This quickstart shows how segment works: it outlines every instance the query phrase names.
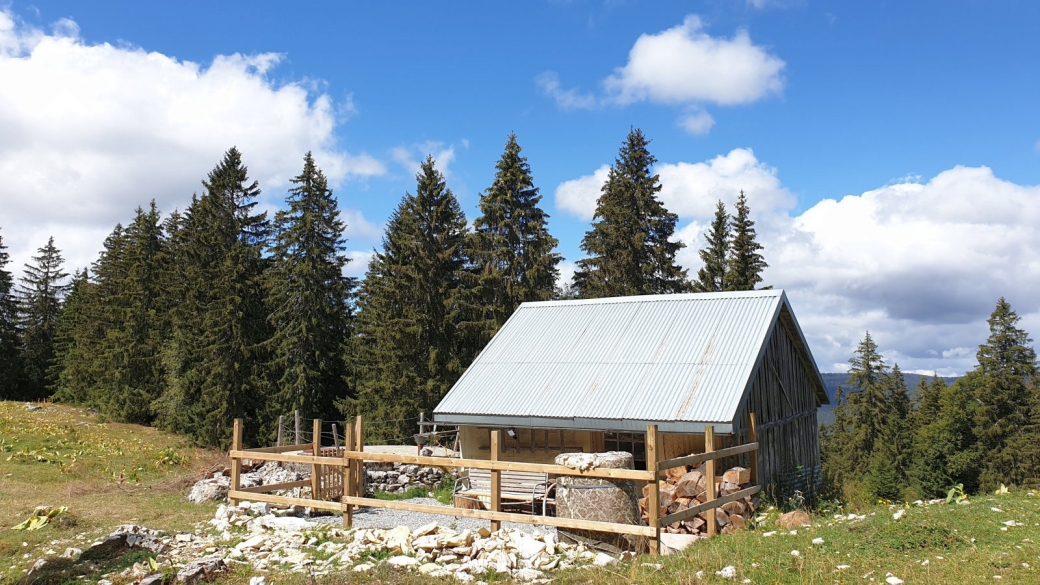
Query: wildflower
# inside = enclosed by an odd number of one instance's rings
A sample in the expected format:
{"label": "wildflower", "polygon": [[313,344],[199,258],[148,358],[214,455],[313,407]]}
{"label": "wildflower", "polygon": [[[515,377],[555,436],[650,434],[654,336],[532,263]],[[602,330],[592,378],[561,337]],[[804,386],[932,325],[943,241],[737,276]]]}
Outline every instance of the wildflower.
{"label": "wildflower", "polygon": [[815,545],[821,545],[825,542],[823,538],[817,537],[812,540],[812,544]]}

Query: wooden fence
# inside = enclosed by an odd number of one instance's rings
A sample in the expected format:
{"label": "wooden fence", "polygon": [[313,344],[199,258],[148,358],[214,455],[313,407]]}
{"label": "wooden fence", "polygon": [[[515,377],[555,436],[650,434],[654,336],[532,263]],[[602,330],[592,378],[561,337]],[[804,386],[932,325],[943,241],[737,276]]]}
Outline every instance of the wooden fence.
{"label": "wooden fence", "polygon": [[[314,420],[314,443],[253,449],[242,449],[242,419],[236,419],[230,456],[232,461],[230,499],[232,506],[243,500],[258,501],[281,505],[294,505],[342,512],[344,526],[351,527],[354,507],[375,507],[490,520],[492,530],[499,529],[503,521],[646,537],[652,554],[658,554],[661,527],[707,512],[708,535],[716,533],[715,509],[725,504],[758,493],[757,450],[755,418],[751,414],[747,444],[715,450],[713,426],[705,429],[705,453],[660,461],[657,425],[648,425],[646,433],[646,471],[626,469],[590,469],[585,471],[556,465],[501,461],[501,430],[491,430],[491,456],[489,460],[446,458],[363,452],[364,420],[359,416],[354,426],[345,428],[345,443],[343,447],[320,447],[321,420]],[[644,481],[649,484],[647,507],[649,519],[647,526],[520,514],[501,511],[501,471],[526,471],[558,476],[573,476],[604,479]],[[365,461],[398,463],[445,468],[488,469],[491,477],[490,510],[466,509],[363,497],[364,481],[364,465]],[[705,463],[707,502],[664,516],[659,504],[659,479],[665,478],[669,468]],[[239,485],[242,460],[273,461],[312,465],[311,479],[306,480],[246,488]],[[717,460],[738,455],[750,452],[751,487],[723,496],[718,496],[714,480]],[[274,495],[270,492],[310,486],[312,498],[302,498]]]}

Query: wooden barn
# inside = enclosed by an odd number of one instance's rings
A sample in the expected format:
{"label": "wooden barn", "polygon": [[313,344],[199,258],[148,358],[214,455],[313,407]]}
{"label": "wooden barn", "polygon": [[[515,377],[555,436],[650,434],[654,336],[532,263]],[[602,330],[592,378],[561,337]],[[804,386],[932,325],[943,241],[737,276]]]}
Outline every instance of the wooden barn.
{"label": "wooden barn", "polygon": [[631,451],[638,467],[645,467],[644,435],[648,424],[659,425],[661,457],[672,458],[704,451],[704,428],[713,426],[717,448],[745,442],[750,412],[757,418],[758,470],[761,485],[782,495],[797,489],[810,492],[817,483],[820,469],[817,408],[828,401],[825,386],[783,290],[663,295],[523,303],[434,410],[437,424],[458,425],[462,458],[489,459],[491,428],[502,429],[501,459],[535,463],[552,463],[557,454],[571,452]]}

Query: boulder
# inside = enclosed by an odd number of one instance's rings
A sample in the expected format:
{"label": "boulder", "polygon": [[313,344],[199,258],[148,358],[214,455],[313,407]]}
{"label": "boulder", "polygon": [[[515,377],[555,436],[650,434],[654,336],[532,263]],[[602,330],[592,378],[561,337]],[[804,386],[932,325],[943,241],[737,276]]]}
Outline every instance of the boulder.
{"label": "boulder", "polygon": [[176,581],[183,583],[193,583],[210,575],[227,571],[227,566],[223,559],[203,558],[191,562],[184,566],[176,575]]}
{"label": "boulder", "polygon": [[221,476],[217,477],[204,479],[194,484],[187,498],[191,503],[201,503],[222,500],[226,497],[230,487],[230,478]]}
{"label": "boulder", "polygon": [[660,537],[660,552],[665,555],[674,554],[680,552],[698,540],[698,536],[691,534],[671,534],[663,533]]}
{"label": "boulder", "polygon": [[91,547],[81,554],[80,560],[93,560],[109,558],[116,555],[125,548],[139,548],[147,550],[156,555],[166,552],[167,546],[162,542],[163,532],[140,526],[132,525],[122,525],[105,539]]}
{"label": "boulder", "polygon": [[811,519],[807,513],[801,510],[797,510],[783,514],[776,520],[776,525],[787,529],[791,529],[801,527],[807,527],[811,526]]}

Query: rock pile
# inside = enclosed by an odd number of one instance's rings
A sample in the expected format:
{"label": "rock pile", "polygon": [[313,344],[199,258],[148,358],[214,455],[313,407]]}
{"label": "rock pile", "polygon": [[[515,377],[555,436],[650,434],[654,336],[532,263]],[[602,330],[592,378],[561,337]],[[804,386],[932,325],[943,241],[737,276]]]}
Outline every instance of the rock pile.
{"label": "rock pile", "polygon": [[[234,565],[250,565],[255,571],[284,570],[318,576],[346,570],[363,572],[385,567],[412,571],[436,577],[451,577],[460,582],[470,582],[492,570],[517,581],[546,583],[545,572],[558,568],[616,563],[616,559],[608,555],[558,541],[555,533],[539,534],[510,529],[491,532],[487,529],[457,531],[434,523],[412,530],[405,526],[389,529],[360,528],[348,530],[298,517],[275,516],[265,504],[252,503],[233,507],[220,505],[214,518],[194,531],[170,535],[138,526],[123,526],[109,537],[96,542],[81,555],[85,557],[110,555],[115,547],[145,548],[153,555],[159,566],[176,568],[178,581],[190,583],[210,573],[223,571]],[[145,582],[153,576],[144,564],[126,569],[125,575]]]}
{"label": "rock pile", "polygon": [[375,464],[368,463],[366,467],[366,478],[365,493],[370,494],[376,491],[394,493],[403,493],[411,489],[418,487],[433,489],[440,487],[445,471],[435,467],[421,467],[417,465],[401,464],[397,463]]}
{"label": "rock pile", "polygon": [[[417,487],[432,489],[439,488],[443,479],[444,473],[440,468],[395,463],[379,464],[368,463],[366,469],[365,495],[370,495],[375,491],[383,491],[391,493],[402,493]],[[310,468],[306,465],[286,465],[280,466],[275,462],[269,462],[251,471],[240,474],[241,487],[251,487],[299,481],[310,478]],[[229,470],[223,470],[194,484],[187,498],[194,503],[225,500],[230,487]],[[297,496],[303,497],[310,489],[305,487],[274,493],[281,495],[291,491],[297,491]]]}
{"label": "rock pile", "polygon": [[[662,517],[697,505],[706,501],[707,487],[704,465],[695,468],[681,467],[669,469],[667,479],[659,482],[660,504],[660,513]],[[716,520],[718,529],[725,534],[732,533],[744,528],[753,516],[758,505],[757,497],[746,497],[728,503],[716,509]],[[750,470],[738,466],[728,470],[720,477],[714,477],[717,496],[729,495],[750,486]],[[696,516],[672,524],[663,528],[662,532],[674,534],[686,534],[707,536],[707,513],[701,513]],[[639,504],[643,520],[647,520],[647,496],[650,486],[645,486]]]}

